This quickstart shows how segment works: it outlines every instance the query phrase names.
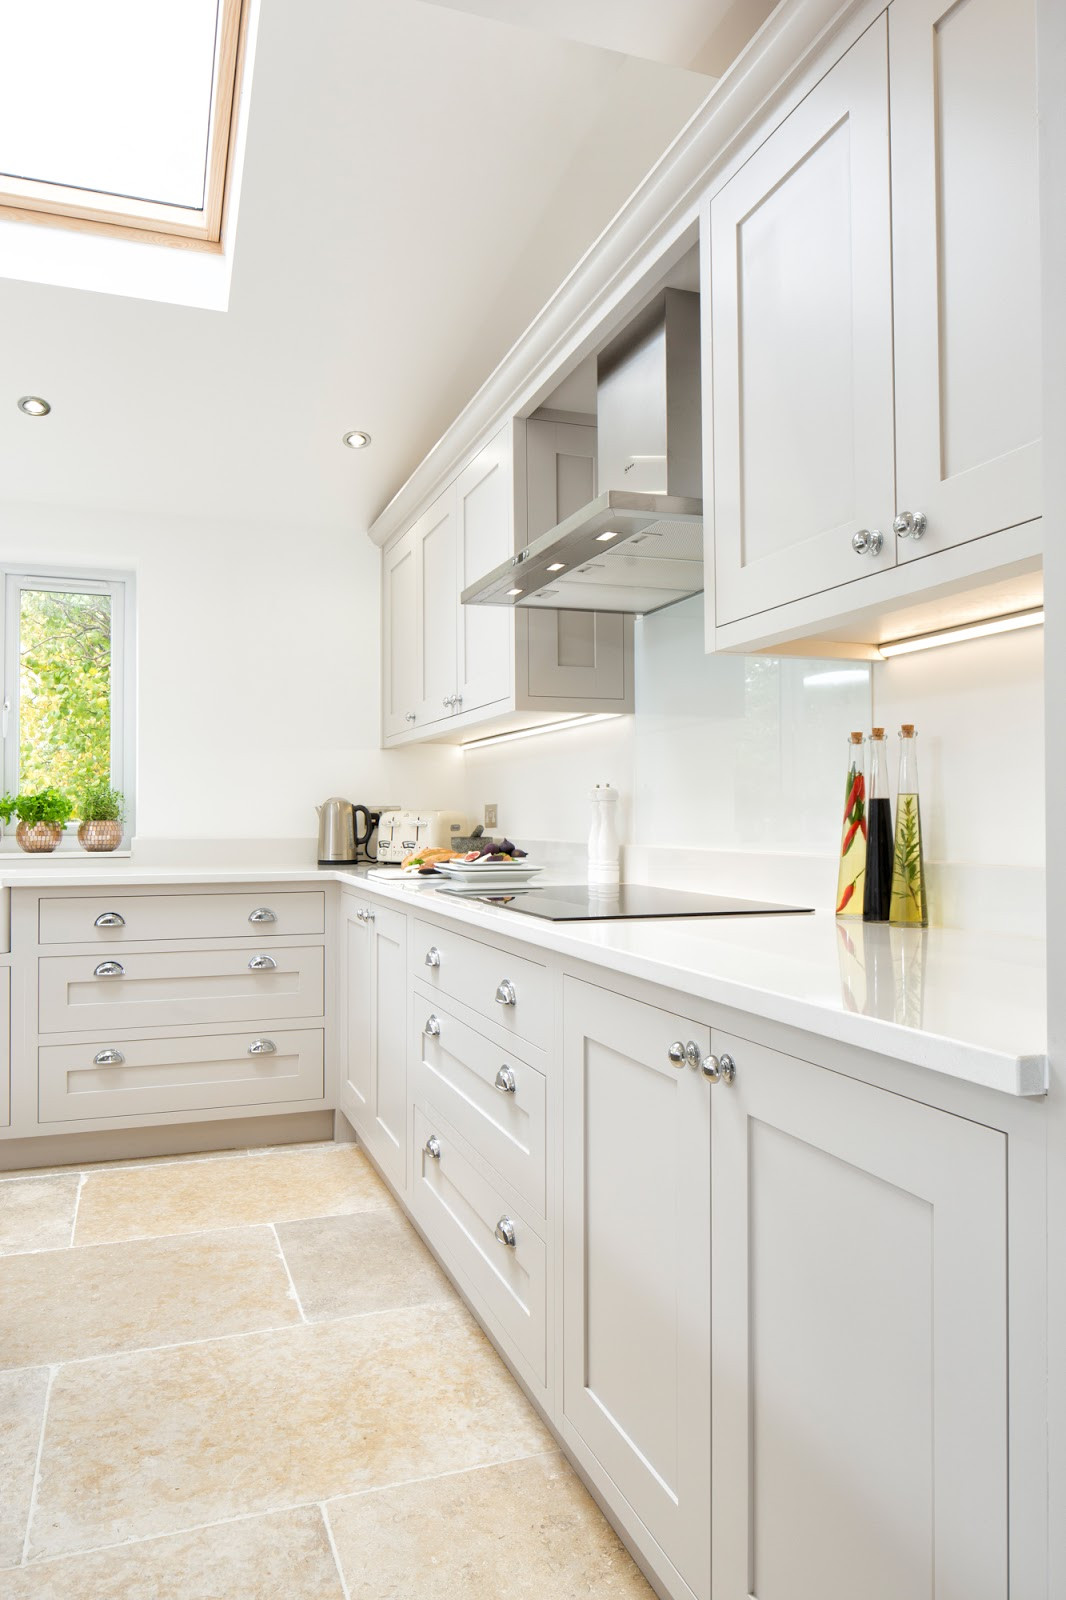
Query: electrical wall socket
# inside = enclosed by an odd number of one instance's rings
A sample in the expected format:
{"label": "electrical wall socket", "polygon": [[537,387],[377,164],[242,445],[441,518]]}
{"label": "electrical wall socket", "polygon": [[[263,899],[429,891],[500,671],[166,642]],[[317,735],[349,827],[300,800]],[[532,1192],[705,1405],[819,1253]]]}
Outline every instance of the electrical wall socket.
{"label": "electrical wall socket", "polygon": [[486,804],[484,808],[484,827],[492,829],[498,825],[498,806],[495,804]]}

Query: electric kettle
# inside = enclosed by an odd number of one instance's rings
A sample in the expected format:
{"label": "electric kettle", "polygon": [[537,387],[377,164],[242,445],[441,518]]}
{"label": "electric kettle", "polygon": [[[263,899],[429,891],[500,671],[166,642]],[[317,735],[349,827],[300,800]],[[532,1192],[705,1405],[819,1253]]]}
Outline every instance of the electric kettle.
{"label": "electric kettle", "polygon": [[[318,844],[318,859],[320,864],[351,862],[358,860],[360,847],[366,850],[378,817],[364,806],[334,795],[315,808],[319,819]],[[363,820],[364,828],[360,833],[357,825],[357,816]]]}

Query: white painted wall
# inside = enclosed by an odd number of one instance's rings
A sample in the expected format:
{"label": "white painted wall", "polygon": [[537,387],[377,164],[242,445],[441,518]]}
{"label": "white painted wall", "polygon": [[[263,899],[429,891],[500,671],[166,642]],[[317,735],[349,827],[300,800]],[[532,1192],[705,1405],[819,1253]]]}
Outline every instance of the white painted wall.
{"label": "white painted wall", "polygon": [[311,839],[315,831],[314,803],[336,792],[360,801],[450,806],[458,803],[462,784],[461,757],[443,746],[388,753],[379,750],[379,552],[364,538],[309,526],[289,528],[96,512],[81,513],[11,503],[0,505],[0,559],[30,564],[134,570],[138,601],[138,839],[216,838]]}

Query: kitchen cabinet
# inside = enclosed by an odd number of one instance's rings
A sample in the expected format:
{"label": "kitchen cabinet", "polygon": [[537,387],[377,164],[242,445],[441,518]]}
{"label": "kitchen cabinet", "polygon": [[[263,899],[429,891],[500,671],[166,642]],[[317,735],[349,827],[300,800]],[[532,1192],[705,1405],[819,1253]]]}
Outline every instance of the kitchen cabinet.
{"label": "kitchen cabinet", "polygon": [[714,1089],[711,1121],[713,1520],[714,1600],[786,1594],[793,1600],[898,1600],[918,1594],[1006,1600],[1007,1580],[1007,1141],[1004,1133],[715,1030],[714,1052],[734,1059],[735,1082]]}
{"label": "kitchen cabinet", "polygon": [[705,337],[705,417],[714,507],[707,534],[707,648],[761,649],[835,640],[829,653],[846,654],[845,642],[876,643],[1039,603],[1040,354],[1034,5],[993,0],[895,0],[710,198],[704,210],[705,286],[712,307]]}
{"label": "kitchen cabinet", "polygon": [[711,1085],[698,1064],[711,1048],[707,1026],[572,978],[564,979],[563,1433],[615,1509],[620,1498],[640,1520],[697,1600],[706,1600],[710,1589],[710,1151]]}
{"label": "kitchen cabinet", "polygon": [[407,1107],[406,1057],[407,977],[407,920],[404,914],[360,896],[343,893],[341,899],[339,1017],[341,1031],[341,1075],[338,1104],[390,1181],[402,1192],[406,1187]]}
{"label": "kitchen cabinet", "polygon": [[898,507],[928,518],[922,538],[899,537],[897,557],[908,562],[1040,516],[1041,365],[1035,7],[1032,0],[895,0],[889,10],[891,113]]}
{"label": "kitchen cabinet", "polygon": [[504,607],[462,606],[460,593],[480,575],[509,559],[516,549],[584,505],[595,493],[595,428],[535,419],[508,422],[476,455],[446,492],[384,553],[382,583],[383,623],[383,740],[388,745],[425,739],[461,741],[472,728],[523,726],[572,714],[633,710],[633,619],[610,615],[514,611]]}
{"label": "kitchen cabinet", "polygon": [[891,287],[887,22],[882,15],[710,202],[710,331],[704,359],[712,374],[713,404],[705,404],[705,420],[713,418],[713,471],[704,475],[714,486],[714,565],[716,620],[723,624],[855,579],[895,561],[892,408],[892,291]]}

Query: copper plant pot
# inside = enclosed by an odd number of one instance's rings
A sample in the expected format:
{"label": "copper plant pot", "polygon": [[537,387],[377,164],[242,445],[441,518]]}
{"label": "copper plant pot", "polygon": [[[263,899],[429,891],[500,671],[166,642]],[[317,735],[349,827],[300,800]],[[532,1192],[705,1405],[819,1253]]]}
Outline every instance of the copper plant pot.
{"label": "copper plant pot", "polygon": [[62,825],[39,822],[31,826],[21,820],[16,827],[16,840],[21,849],[29,853],[50,852],[55,850],[64,832]]}
{"label": "copper plant pot", "polygon": [[122,842],[123,826],[121,822],[116,820],[97,820],[86,820],[80,824],[77,835],[79,843],[85,850],[92,852],[108,852],[116,850]]}

